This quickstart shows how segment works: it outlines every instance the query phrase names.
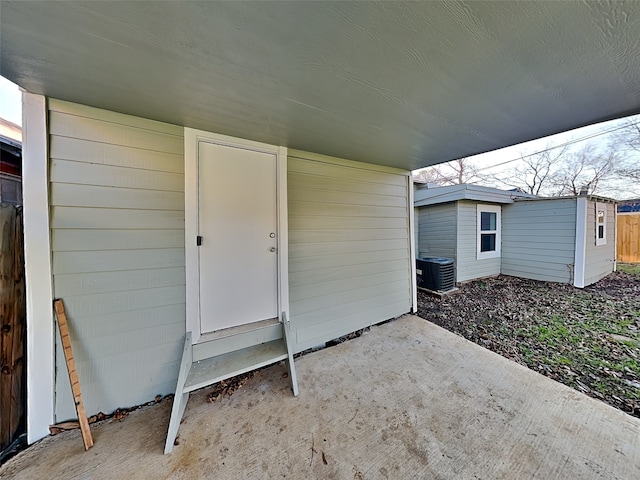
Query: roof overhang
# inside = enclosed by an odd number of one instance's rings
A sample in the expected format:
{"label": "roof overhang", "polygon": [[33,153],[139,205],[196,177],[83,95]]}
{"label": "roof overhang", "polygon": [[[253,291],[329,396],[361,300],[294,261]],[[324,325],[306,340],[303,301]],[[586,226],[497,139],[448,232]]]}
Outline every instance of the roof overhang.
{"label": "roof overhang", "polygon": [[232,2],[29,2],[1,0],[0,73],[30,92],[157,120],[278,145],[384,165],[413,169],[491,150],[597,122],[640,112],[640,2]]}

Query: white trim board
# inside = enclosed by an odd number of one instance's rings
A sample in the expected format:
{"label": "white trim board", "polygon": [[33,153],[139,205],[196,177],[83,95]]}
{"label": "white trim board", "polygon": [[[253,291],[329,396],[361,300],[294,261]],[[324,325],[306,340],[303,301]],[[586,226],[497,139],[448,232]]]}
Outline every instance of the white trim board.
{"label": "white trim board", "polygon": [[54,376],[55,372],[53,303],[52,292],[51,253],[48,184],[47,103],[45,97],[23,91],[22,97],[23,111],[23,173],[24,236],[27,316],[27,440],[30,444],[48,435],[48,426],[54,422]]}
{"label": "white trim board", "polygon": [[410,172],[408,180],[408,201],[409,223],[410,259],[411,285],[412,307],[412,313],[417,314],[418,305],[417,296],[416,248],[415,241],[415,214],[414,199],[413,174]]}
{"label": "white trim board", "polygon": [[587,230],[587,197],[578,197],[576,201],[576,237],[574,263],[574,286],[582,289],[585,285],[585,270],[586,252]]}
{"label": "white trim board", "polygon": [[200,338],[199,263],[198,250],[196,244],[198,229],[198,142],[205,141],[227,146],[249,149],[276,155],[277,167],[277,188],[278,236],[278,285],[279,317],[285,312],[289,312],[288,283],[288,236],[287,193],[287,149],[285,148],[189,128],[184,128],[185,178],[185,256],[186,278],[186,331],[191,331],[193,344],[199,343]]}

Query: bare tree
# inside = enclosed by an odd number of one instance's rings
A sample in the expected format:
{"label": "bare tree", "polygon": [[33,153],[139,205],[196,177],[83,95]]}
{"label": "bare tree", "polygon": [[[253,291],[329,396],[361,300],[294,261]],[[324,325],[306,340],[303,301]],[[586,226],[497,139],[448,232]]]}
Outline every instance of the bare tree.
{"label": "bare tree", "polygon": [[505,173],[495,177],[498,182],[513,188],[519,188],[530,194],[548,196],[575,195],[582,193],[598,193],[600,189],[612,180],[620,177],[617,167],[620,163],[620,156],[614,144],[599,148],[592,144],[588,144],[579,150],[573,151],[566,146],[558,149],[549,144],[543,151],[534,154],[522,156],[518,165]]}
{"label": "bare tree", "polygon": [[486,178],[478,172],[478,167],[467,157],[455,160],[436,166],[426,168],[417,173],[414,178],[423,183],[432,183],[441,186],[470,183],[477,183],[482,181]]}
{"label": "bare tree", "polygon": [[550,143],[546,147],[543,151],[528,155],[522,155],[518,165],[503,173],[493,176],[496,181],[512,188],[517,188],[531,194],[538,195],[550,193],[558,182],[557,176],[558,170],[563,158],[567,151],[567,146],[560,149],[554,149]]}
{"label": "bare tree", "polygon": [[623,127],[611,138],[621,152],[622,157],[616,167],[616,173],[622,178],[636,182],[640,182],[640,116],[627,118]]}
{"label": "bare tree", "polygon": [[554,176],[556,192],[557,195],[577,195],[581,193],[597,193],[602,182],[611,178],[618,160],[618,153],[613,146],[598,150],[594,145],[588,144],[578,151],[568,154],[563,160]]}

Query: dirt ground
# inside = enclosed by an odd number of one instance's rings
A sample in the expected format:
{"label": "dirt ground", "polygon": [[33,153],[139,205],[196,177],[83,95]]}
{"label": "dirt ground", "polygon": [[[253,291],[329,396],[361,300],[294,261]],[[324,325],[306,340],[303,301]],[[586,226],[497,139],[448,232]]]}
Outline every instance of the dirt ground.
{"label": "dirt ground", "polygon": [[640,276],[621,272],[616,272],[583,290],[568,285],[502,276],[474,281],[461,285],[458,293],[439,299],[420,291],[418,299],[418,315],[484,347],[636,417],[640,417]]}

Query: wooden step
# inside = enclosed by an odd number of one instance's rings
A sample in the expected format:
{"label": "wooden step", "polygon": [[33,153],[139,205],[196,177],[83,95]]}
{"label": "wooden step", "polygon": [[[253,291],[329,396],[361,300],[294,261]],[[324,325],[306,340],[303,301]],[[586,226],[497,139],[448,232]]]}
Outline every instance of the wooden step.
{"label": "wooden step", "polygon": [[287,346],[283,338],[233,351],[198,361],[193,361],[183,388],[183,393],[187,393],[232,377],[284,360],[288,358]]}
{"label": "wooden step", "polygon": [[276,319],[270,319],[215,332],[200,337],[201,342],[193,346],[191,332],[186,331],[183,352],[165,445],[164,454],[172,451],[182,417],[188,401],[190,392],[246,372],[254,370],[287,359],[289,375],[294,396],[299,395],[291,339],[291,328],[286,312],[282,312],[282,324]]}
{"label": "wooden step", "polygon": [[198,343],[193,346],[193,358],[194,362],[222,355],[256,345],[273,341],[283,338],[282,324],[276,318],[250,323],[209,333],[200,336]]}

